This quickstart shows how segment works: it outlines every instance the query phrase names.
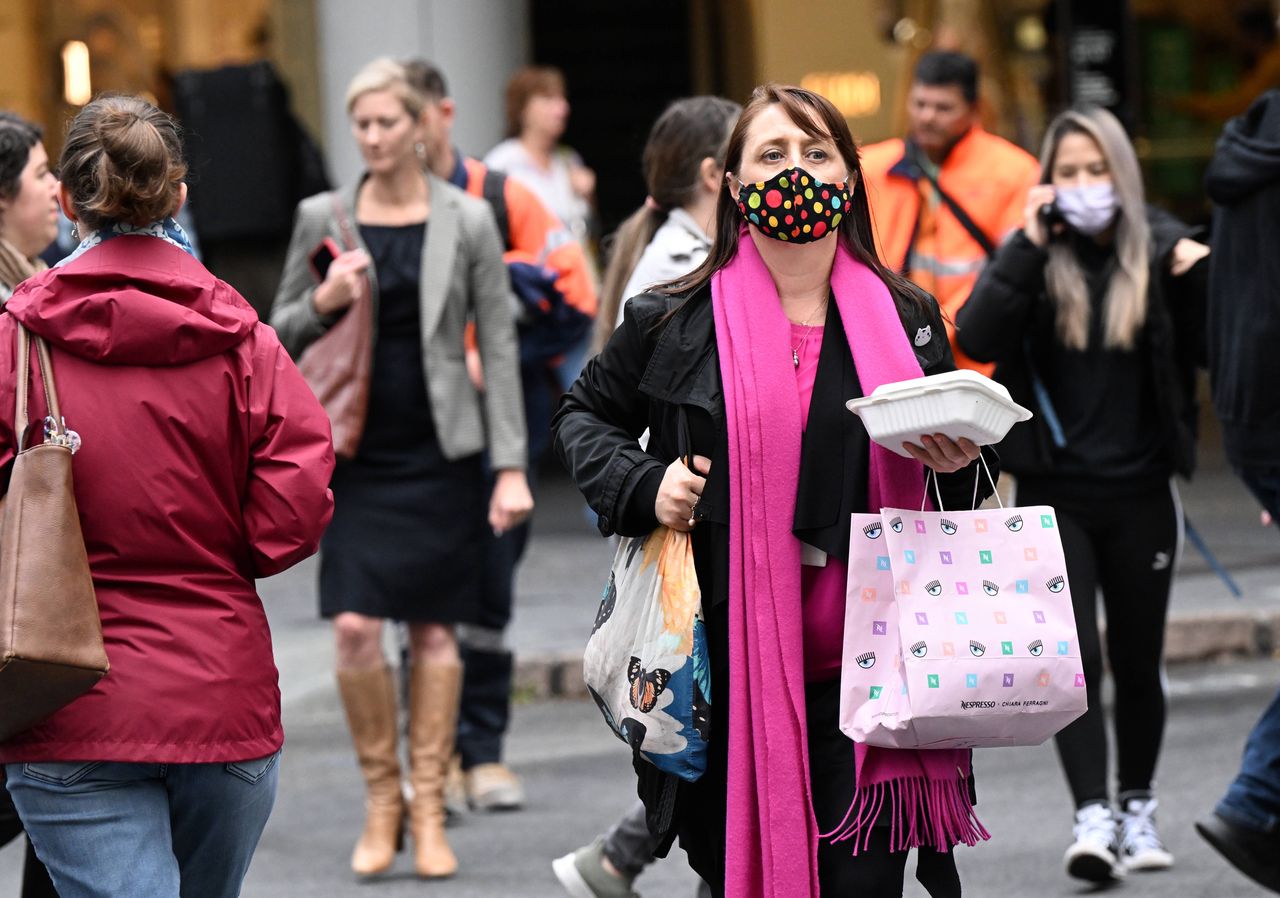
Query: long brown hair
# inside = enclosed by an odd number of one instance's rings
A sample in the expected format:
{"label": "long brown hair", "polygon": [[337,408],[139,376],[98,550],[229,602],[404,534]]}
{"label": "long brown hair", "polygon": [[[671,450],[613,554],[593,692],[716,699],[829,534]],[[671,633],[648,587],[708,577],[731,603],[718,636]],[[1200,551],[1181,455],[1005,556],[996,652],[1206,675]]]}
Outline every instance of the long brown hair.
{"label": "long brown hair", "polygon": [[596,327],[596,349],[601,348],[614,330],[623,290],[636,268],[645,249],[672,210],[692,204],[701,191],[701,165],[706,158],[714,158],[719,171],[723,172],[729,132],[742,110],[737,103],[715,96],[697,96],[674,101],[653,124],[643,151],[643,169],[649,198],[620,225],[608,241],[609,260],[604,275]]}
{"label": "long brown hair", "polygon": [[[845,119],[828,99],[811,91],[798,87],[768,83],[755,88],[730,136],[725,157],[725,170],[736,174],[740,168],[748,130],[755,118],[770,105],[781,105],[791,120],[810,137],[832,140],[850,172],[851,191],[850,210],[837,228],[837,236],[855,257],[872,269],[886,285],[901,316],[916,314],[929,308],[928,300],[916,286],[884,265],[876,253],[869,206],[858,150]],[[689,274],[655,289],[668,294],[693,292],[709,283],[715,272],[727,265],[737,253],[741,215],[726,182],[721,189],[716,212],[716,232],[711,250],[703,264]]]}

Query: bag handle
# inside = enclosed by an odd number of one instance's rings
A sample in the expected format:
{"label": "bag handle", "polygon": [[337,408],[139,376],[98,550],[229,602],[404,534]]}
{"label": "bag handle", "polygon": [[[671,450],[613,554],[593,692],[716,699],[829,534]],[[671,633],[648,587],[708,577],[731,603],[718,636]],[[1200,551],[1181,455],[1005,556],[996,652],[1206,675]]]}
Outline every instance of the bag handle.
{"label": "bag handle", "polygon": [[30,425],[28,402],[30,386],[30,345],[35,342],[48,415],[45,420],[46,440],[52,435],[60,441],[68,436],[61,411],[55,382],[53,376],[50,352],[47,342],[41,337],[33,334],[20,324],[17,324],[17,353],[18,375],[15,406],[15,430],[18,452],[26,448],[26,435]]}
{"label": "bag handle", "polygon": [[692,470],[692,443],[689,431],[687,413],[683,404],[677,404],[677,449],[678,457],[681,458],[686,467]]}
{"label": "bag handle", "polygon": [[354,232],[347,209],[338,191],[332,191],[331,196],[332,211],[338,227],[343,244],[343,249],[349,251],[358,248],[359,244],[355,237]]}
{"label": "bag handle", "polygon": [[[975,467],[975,482],[973,496],[971,503],[971,510],[976,510],[978,506],[978,491],[981,479],[981,473],[985,472],[988,481],[992,488],[992,495],[996,497],[997,502],[1000,508],[1004,508],[984,454],[980,451],[978,459],[980,463],[980,470]],[[944,511],[938,478],[936,473],[931,467],[926,467],[926,481],[920,511],[924,511],[928,496],[928,486],[932,479],[938,511]]]}

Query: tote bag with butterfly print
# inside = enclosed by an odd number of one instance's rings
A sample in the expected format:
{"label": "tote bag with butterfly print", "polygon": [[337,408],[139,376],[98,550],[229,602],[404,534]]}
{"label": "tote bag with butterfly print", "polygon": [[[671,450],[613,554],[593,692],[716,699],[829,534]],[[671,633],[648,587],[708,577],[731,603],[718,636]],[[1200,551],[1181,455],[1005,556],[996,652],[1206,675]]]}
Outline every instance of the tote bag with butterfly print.
{"label": "tote bag with butterfly print", "polygon": [[658,769],[689,781],[697,780],[705,770],[710,713],[710,678],[700,592],[689,535],[660,526],[646,537],[622,537],[584,655],[584,678],[589,691],[613,732]]}
{"label": "tote bag with butterfly print", "polygon": [[1087,711],[1085,683],[1056,513],[1050,506],[943,512],[884,509],[880,515],[854,514],[851,534],[841,691],[841,729],[856,742],[895,748],[955,748],[1038,745]]}

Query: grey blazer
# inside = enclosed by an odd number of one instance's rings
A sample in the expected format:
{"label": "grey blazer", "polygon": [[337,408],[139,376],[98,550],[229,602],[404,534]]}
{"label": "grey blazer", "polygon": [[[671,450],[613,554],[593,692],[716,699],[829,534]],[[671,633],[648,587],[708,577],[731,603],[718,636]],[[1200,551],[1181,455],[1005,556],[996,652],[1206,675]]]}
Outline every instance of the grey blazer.
{"label": "grey blazer", "polygon": [[[509,283],[500,237],[488,204],[429,174],[430,218],[424,245],[420,289],[420,311],[424,374],[437,437],[446,458],[457,459],[488,449],[493,469],[526,467],[527,447],[517,340]],[[317,284],[309,266],[310,253],[326,235],[343,245],[330,194],[324,192],[300,202],[283,273],[270,319],[287,351],[296,359],[340,317],[319,315],[311,300]],[[486,391],[478,392],[467,375],[464,359],[464,332],[469,321],[476,323],[476,337],[485,375]],[[362,179],[338,191],[355,228],[356,195]],[[376,340],[378,294],[376,272],[369,268],[372,290]],[[367,251],[356,227],[355,239]]]}

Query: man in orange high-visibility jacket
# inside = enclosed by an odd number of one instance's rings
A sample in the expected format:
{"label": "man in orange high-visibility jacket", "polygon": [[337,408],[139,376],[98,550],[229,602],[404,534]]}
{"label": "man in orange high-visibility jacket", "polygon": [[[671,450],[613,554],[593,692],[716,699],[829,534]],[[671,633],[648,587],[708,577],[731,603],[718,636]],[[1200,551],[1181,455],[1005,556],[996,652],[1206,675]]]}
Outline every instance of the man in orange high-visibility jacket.
{"label": "man in orange high-visibility jacket", "polygon": [[[971,361],[956,345],[953,322],[960,307],[966,302],[991,249],[1022,222],[1027,190],[1041,179],[1038,160],[1015,145],[982,129],[976,111],[978,68],[970,56],[937,50],[920,57],[908,99],[909,138],[893,139],[863,148],[861,160],[882,260],[936,297],[943,310],[957,365],[990,374],[992,366]],[[955,208],[970,220],[968,228]],[[975,228],[983,237],[981,241],[970,231]]]}
{"label": "man in orange high-visibility jacket", "polygon": [[[461,784],[450,784],[445,796],[454,810],[464,802],[477,811],[516,810],[525,800],[522,782],[502,761],[503,744],[509,720],[514,658],[504,639],[514,603],[515,572],[529,536],[528,523],[485,541],[485,571],[475,623],[457,625],[457,635],[464,666],[457,735],[457,753],[463,775]],[[489,202],[506,245],[504,257],[511,269],[536,276],[544,270],[571,313],[567,320],[591,324],[598,302],[594,281],[581,245],[531,191],[515,180],[489,172],[481,162],[461,155],[451,141],[456,109],[440,71],[422,59],[405,63],[410,82],[424,97],[421,150],[432,173]],[[538,459],[549,446],[552,399],[552,358],[528,357],[532,338],[521,333],[522,377],[529,442],[529,478],[533,487]],[[482,389],[483,379],[477,352],[468,351],[468,370]]]}

